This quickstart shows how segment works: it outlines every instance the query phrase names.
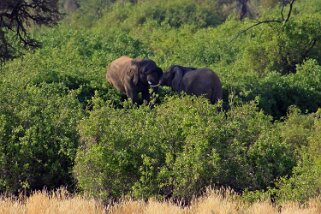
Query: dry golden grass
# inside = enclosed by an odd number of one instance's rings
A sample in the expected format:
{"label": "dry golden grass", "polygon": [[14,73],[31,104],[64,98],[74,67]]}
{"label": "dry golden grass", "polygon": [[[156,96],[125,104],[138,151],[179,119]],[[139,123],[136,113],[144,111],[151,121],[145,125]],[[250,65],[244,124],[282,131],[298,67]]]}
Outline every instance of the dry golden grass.
{"label": "dry golden grass", "polygon": [[78,196],[72,197],[64,190],[59,190],[54,193],[50,194],[45,191],[40,192],[36,192],[30,197],[25,200],[20,199],[16,200],[12,198],[4,198],[0,199],[0,214],[63,214],[74,214],[78,213],[87,214],[104,213],[105,211],[104,206],[100,203],[94,200],[90,200],[83,197]]}
{"label": "dry golden grass", "polygon": [[142,201],[136,201],[128,200],[121,203],[112,207],[111,206],[107,213],[118,214],[130,214],[128,213],[135,214],[142,214],[140,213],[147,214],[169,214],[173,213],[178,214],[188,213],[185,208],[181,208],[171,203],[167,202],[160,202],[153,199],[152,199],[147,202],[146,203]]}
{"label": "dry golden grass", "polygon": [[0,198],[0,214],[74,214],[78,213],[85,214],[103,213],[120,214],[170,214],[174,213],[181,214],[192,214],[196,213],[201,214],[274,214],[280,213],[285,214],[321,214],[321,199],[317,198],[309,201],[303,208],[297,203],[289,203],[283,204],[281,209],[276,208],[268,202],[260,202],[248,204],[240,200],[241,199],[230,191],[225,192],[219,191],[209,190],[205,196],[193,200],[190,206],[184,208],[170,202],[161,202],[151,198],[148,202],[125,199],[121,202],[113,206],[105,207],[98,201],[79,196],[71,196],[64,190],[60,190],[50,194],[46,191],[36,192],[30,197],[25,199],[21,198],[17,199],[5,197]]}

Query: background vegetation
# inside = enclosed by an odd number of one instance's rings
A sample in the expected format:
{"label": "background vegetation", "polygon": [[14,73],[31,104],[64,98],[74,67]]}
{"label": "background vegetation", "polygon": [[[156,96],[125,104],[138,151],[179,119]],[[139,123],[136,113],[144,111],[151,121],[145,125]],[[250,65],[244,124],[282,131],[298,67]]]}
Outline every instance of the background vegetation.
{"label": "background vegetation", "polygon": [[[1,64],[0,71],[0,192],[15,193],[45,188],[51,189],[65,185],[70,191],[82,191],[105,200],[109,198],[117,199],[123,195],[130,195],[137,198],[155,196],[189,201],[193,195],[199,195],[209,186],[232,188],[248,200],[272,198],[280,201],[289,199],[303,201],[320,194],[321,182],[321,36],[321,2],[317,0],[307,0],[295,1],[288,21],[284,19],[290,10],[289,1],[257,0],[249,1],[245,15],[240,18],[239,1],[154,0],[146,1],[92,1],[60,1],[61,11],[68,14],[57,26],[50,28],[32,26],[28,31],[31,37],[42,43],[42,48],[27,52],[18,58]],[[211,68],[219,74],[224,88],[223,111],[219,111],[202,98],[174,94],[167,88],[162,88],[159,95],[160,103],[153,108],[132,106],[114,89],[105,80],[106,65],[121,55],[152,58],[164,70],[172,64]]]}

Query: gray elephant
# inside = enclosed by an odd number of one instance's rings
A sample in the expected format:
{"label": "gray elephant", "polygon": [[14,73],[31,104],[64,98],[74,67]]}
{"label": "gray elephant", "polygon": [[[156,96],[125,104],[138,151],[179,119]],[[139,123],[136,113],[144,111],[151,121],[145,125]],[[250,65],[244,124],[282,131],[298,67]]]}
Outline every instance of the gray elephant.
{"label": "gray elephant", "polygon": [[127,95],[127,97],[131,99],[133,103],[140,104],[143,102],[139,100],[138,92],[142,92],[142,99],[149,102],[150,98],[149,89],[151,87],[157,90],[158,85],[163,73],[162,69],[157,66],[155,62],[149,59],[134,58],[134,59],[127,56],[123,56],[111,62],[111,63],[107,68],[106,78],[108,82],[112,84],[116,89],[122,93]]}
{"label": "gray elephant", "polygon": [[222,89],[221,82],[219,78],[216,73],[211,70],[207,68],[199,68],[185,67],[177,65],[172,65],[164,74],[160,82],[160,85],[164,85],[169,86],[175,91],[179,92],[183,91],[191,95],[201,96],[202,95],[209,99],[214,105],[218,100],[222,99]]}

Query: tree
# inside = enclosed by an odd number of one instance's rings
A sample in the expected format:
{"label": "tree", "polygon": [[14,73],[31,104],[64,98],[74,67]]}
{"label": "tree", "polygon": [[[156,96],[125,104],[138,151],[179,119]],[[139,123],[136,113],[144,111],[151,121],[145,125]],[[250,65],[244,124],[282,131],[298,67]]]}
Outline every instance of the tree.
{"label": "tree", "polygon": [[[292,13],[294,2],[295,4],[295,0],[281,0],[281,18],[271,19],[261,21],[257,21],[256,23],[245,29],[239,32],[235,38],[233,39],[235,39],[243,33],[244,33],[253,28],[259,25],[263,24],[276,23],[281,23],[284,27],[290,18]],[[287,13],[285,17],[284,13],[285,7],[288,6],[289,4],[289,8]],[[314,40],[313,40],[310,42],[312,47],[311,48],[314,46],[316,41]]]}
{"label": "tree", "polygon": [[33,24],[40,25],[51,25],[56,24],[60,17],[60,14],[58,10],[58,0],[1,0],[0,3],[0,62],[17,56],[18,48],[32,48],[39,47],[40,43],[34,39],[30,37],[29,27]]}

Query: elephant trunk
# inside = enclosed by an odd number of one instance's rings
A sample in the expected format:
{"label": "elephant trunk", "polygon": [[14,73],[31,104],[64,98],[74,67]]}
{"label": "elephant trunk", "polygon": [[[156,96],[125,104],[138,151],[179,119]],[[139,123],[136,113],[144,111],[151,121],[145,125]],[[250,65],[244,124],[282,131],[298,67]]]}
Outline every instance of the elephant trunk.
{"label": "elephant trunk", "polygon": [[171,72],[165,72],[160,79],[159,84],[159,85],[166,86],[171,86],[172,78],[173,78],[171,74],[169,73]]}

